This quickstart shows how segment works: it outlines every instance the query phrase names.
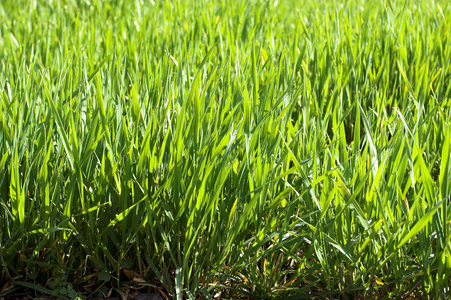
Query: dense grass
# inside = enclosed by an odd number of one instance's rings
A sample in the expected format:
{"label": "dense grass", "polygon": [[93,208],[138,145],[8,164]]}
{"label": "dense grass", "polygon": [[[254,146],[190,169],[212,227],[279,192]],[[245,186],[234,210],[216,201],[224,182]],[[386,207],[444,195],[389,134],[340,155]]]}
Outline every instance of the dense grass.
{"label": "dense grass", "polygon": [[446,1],[328,1],[96,1],[18,1],[0,1],[0,225],[0,297],[28,288],[37,292],[70,297],[124,292],[129,286],[140,287],[175,299],[321,297],[335,299],[420,297],[451,297],[450,215],[451,71],[451,5]]}

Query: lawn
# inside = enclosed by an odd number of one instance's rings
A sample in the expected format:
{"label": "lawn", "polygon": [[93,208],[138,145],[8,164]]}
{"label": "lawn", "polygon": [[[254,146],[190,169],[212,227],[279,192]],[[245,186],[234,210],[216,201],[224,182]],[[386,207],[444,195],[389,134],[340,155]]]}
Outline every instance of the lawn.
{"label": "lawn", "polygon": [[157,294],[166,299],[442,299],[451,297],[451,152],[451,3],[445,0],[304,1],[300,0],[213,1],[113,0],[2,0],[0,8],[0,298],[13,296],[82,299],[115,296],[125,298],[131,290]]}

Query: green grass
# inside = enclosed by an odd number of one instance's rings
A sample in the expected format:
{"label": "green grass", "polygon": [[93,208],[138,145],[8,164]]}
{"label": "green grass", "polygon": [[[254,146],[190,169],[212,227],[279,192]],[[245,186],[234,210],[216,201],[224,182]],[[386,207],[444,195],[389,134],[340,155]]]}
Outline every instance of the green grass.
{"label": "green grass", "polygon": [[451,211],[448,207],[451,190],[451,85],[451,7],[448,1],[317,1],[190,1],[0,0],[0,298],[27,289],[57,297],[73,297],[113,293],[123,295],[130,286],[175,299],[247,298],[252,299],[289,298],[367,299],[412,297],[431,298],[451,297]]}

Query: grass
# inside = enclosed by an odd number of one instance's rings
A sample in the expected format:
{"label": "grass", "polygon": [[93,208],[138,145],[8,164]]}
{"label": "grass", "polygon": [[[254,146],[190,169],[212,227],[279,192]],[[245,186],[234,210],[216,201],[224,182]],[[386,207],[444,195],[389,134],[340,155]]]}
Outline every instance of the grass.
{"label": "grass", "polygon": [[448,1],[253,1],[74,1],[0,1],[0,133],[0,298],[26,290],[55,297],[82,298],[92,295],[124,294],[130,286],[174,299],[291,299],[312,298],[345,299],[432,298],[451,297],[450,215],[451,71],[451,7]]}

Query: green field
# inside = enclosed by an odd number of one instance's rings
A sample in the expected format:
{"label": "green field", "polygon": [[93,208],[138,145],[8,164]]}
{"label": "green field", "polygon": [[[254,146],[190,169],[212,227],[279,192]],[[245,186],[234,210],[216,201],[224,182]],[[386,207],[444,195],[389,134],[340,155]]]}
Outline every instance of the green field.
{"label": "green field", "polygon": [[443,299],[451,297],[451,153],[451,3],[445,0],[304,1],[298,0],[225,1],[91,0],[2,0],[0,10],[0,298],[16,295],[88,299],[107,295],[124,297],[133,289],[171,299]]}

